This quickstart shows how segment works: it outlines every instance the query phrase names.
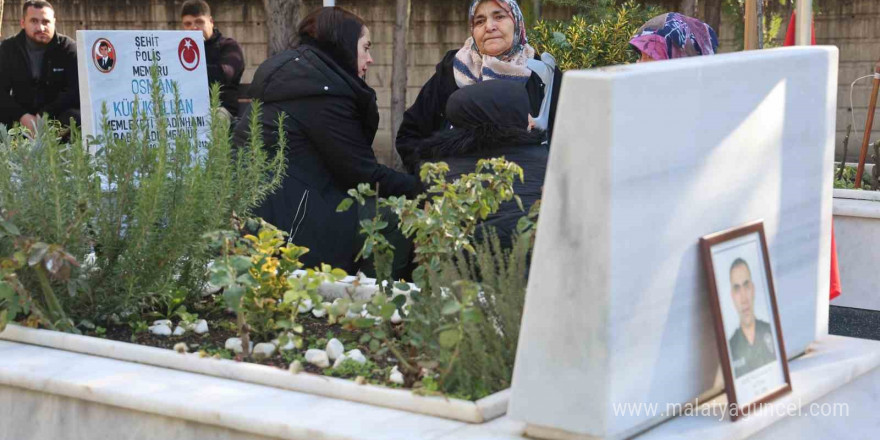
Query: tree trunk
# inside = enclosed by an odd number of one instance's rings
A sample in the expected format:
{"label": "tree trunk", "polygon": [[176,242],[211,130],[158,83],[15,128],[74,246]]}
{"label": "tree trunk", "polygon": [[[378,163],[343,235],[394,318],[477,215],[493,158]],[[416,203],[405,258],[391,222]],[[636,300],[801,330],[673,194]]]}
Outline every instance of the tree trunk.
{"label": "tree trunk", "polygon": [[406,109],[407,67],[407,47],[406,40],[411,10],[411,0],[396,0],[395,21],[393,32],[393,49],[391,91],[391,147],[389,164],[396,170],[404,170],[402,161],[396,150],[396,136],[403,119],[403,115]]}
{"label": "tree trunk", "polygon": [[4,0],[0,0],[0,35],[2,35],[2,27],[3,11],[3,7],[5,2]]}
{"label": "tree trunk", "polygon": [[719,35],[720,40],[721,27],[722,0],[700,0],[698,6],[700,19],[711,26]]}
{"label": "tree trunk", "polygon": [[303,4],[302,0],[263,0],[264,7],[266,12],[266,20],[268,31],[268,57],[280,52],[292,48],[296,41],[296,30],[301,19]]}
{"label": "tree trunk", "polygon": [[697,13],[697,0],[681,0],[680,5],[680,12],[686,16],[695,17]]}

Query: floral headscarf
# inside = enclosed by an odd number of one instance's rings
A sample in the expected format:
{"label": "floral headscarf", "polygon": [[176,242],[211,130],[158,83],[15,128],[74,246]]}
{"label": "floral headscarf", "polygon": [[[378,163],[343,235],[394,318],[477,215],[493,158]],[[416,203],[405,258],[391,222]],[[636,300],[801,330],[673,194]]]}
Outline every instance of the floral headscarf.
{"label": "floral headscarf", "polygon": [[499,79],[505,79],[526,82],[532,74],[527,65],[528,59],[533,58],[535,53],[534,49],[528,44],[525,22],[519,6],[515,0],[473,0],[469,10],[469,21],[472,32],[475,11],[479,4],[488,1],[494,1],[510,16],[514,23],[513,40],[511,48],[499,56],[490,56],[481,54],[473,37],[470,37],[456,55],[454,62],[454,76],[458,86],[462,87],[486,80]]}
{"label": "floral headscarf", "polygon": [[641,53],[645,53],[655,60],[661,60],[703,55],[711,55],[716,53],[718,46],[718,40],[715,31],[707,24],[694,18],[673,12],[656,16],[644,24],[630,41],[632,46]]}

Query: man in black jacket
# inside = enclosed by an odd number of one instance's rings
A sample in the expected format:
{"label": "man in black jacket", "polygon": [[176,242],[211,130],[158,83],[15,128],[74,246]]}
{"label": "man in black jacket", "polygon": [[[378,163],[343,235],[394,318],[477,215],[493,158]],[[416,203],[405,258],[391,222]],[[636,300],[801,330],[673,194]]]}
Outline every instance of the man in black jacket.
{"label": "man in black jacket", "polygon": [[17,122],[34,131],[37,122],[43,113],[66,124],[72,117],[79,124],[80,117],[78,81],[76,59],[76,46],[74,40],[55,32],[55,13],[52,5],[45,1],[27,0],[22,7],[21,31],[16,35],[0,43],[0,123],[8,127]]}
{"label": "man in black jacket", "polygon": [[214,28],[214,23],[209,5],[203,0],[188,0],[182,5],[181,12],[182,27],[186,30],[198,30],[203,33],[205,40],[205,55],[209,85],[218,82],[221,86],[221,104],[232,116],[236,116],[238,112],[239,85],[244,69],[244,59],[241,47],[234,39],[223,36],[220,31]]}

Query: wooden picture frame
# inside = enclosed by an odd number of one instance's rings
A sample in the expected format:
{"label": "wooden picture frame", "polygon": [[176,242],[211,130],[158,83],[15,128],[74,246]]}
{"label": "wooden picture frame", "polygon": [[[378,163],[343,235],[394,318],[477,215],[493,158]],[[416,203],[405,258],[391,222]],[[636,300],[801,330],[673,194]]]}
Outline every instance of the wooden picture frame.
{"label": "wooden picture frame", "polygon": [[762,221],[757,221],[742,226],[705,236],[700,239],[701,253],[711,300],[717,342],[728,402],[728,412],[732,421],[750,413],[760,406],[790,392],[792,388],[784,345],[765,234]]}

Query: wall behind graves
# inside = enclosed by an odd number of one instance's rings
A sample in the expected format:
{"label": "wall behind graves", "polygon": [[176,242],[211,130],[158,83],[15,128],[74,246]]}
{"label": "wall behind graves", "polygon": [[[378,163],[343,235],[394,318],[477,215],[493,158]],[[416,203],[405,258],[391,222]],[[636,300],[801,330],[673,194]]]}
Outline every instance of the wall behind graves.
{"label": "wall behind graves", "polygon": [[[863,137],[872,82],[871,78],[861,80],[857,83],[853,92],[854,115],[849,111],[850,99],[850,84],[858,78],[873,73],[875,63],[880,57],[880,0],[821,0],[819,4],[823,12],[815,18],[815,29],[817,44],[825,44],[836,45],[840,50],[840,60],[838,84],[838,96],[836,157],[839,161],[842,156],[842,143],[847,127],[852,121],[854,116],[853,134],[850,138],[847,154],[847,161],[854,162],[858,160],[858,154]],[[880,140],[880,121],[876,122],[871,136],[871,140]]]}
{"label": "wall behind graves", "polygon": [[[841,49],[838,100],[837,141],[838,159],[842,154],[841,142],[850,119],[849,109],[849,85],[855,78],[872,73],[873,64],[880,54],[880,0],[814,0],[822,12],[816,16],[817,43],[837,45]],[[434,71],[434,66],[446,51],[460,46],[467,37],[466,18],[468,0],[413,0],[411,26],[408,38],[408,104],[413,102],[421,86]],[[176,29],[179,23],[178,13],[181,0],[54,0],[59,18],[58,30],[72,36],[77,29]],[[380,131],[374,146],[380,159],[386,162],[390,145],[389,125],[392,30],[394,18],[394,0],[338,0],[336,4],[351,10],[366,19],[373,33],[375,65],[368,75],[368,83],[377,90],[381,114]],[[267,33],[262,2],[258,0],[211,0],[217,27],[241,43],[245,53],[247,68],[242,81],[249,83],[255,70],[266,57]],[[852,161],[860,144],[871,84],[869,79],[858,82],[854,94],[856,125],[850,143],[848,158]],[[4,38],[18,32],[21,0],[6,0],[1,32]],[[720,31],[722,52],[729,51],[735,41],[732,17],[727,17]],[[546,18],[564,18],[569,11],[559,8],[545,8]],[[308,11],[318,6],[320,1],[306,0]],[[880,140],[880,122],[872,135]],[[650,3],[666,3],[659,0]]]}

